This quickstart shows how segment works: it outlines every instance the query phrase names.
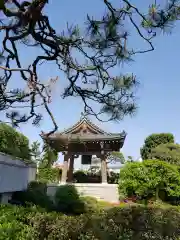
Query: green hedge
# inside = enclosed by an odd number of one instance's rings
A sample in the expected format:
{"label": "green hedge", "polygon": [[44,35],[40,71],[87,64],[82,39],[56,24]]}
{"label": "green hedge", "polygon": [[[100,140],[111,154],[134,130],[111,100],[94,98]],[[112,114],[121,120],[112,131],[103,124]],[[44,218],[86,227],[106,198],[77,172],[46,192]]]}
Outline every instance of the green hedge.
{"label": "green hedge", "polygon": [[54,182],[58,183],[61,178],[62,170],[57,168],[49,167],[40,166],[38,169],[37,180],[45,182],[50,182],[50,183]]}
{"label": "green hedge", "polygon": [[85,205],[83,201],[82,201],[78,192],[76,188],[72,185],[63,185],[58,187],[55,196],[55,206],[57,211],[62,212],[68,214],[75,214],[75,215],[84,213],[85,211]]}
{"label": "green hedge", "polygon": [[47,188],[46,184],[39,182],[34,181],[30,183],[26,191],[17,192],[13,193],[12,198],[12,202],[17,202],[23,206],[34,205],[41,207],[47,210],[47,211],[51,211],[54,210],[54,206],[53,202],[47,194]]}
{"label": "green hedge", "polygon": [[15,129],[8,125],[3,123],[1,123],[0,126],[0,152],[11,155],[15,157],[23,159],[30,160],[31,156],[30,155],[29,141],[27,137],[20,133],[15,130]]}
{"label": "green hedge", "polygon": [[120,171],[119,188],[119,194],[129,198],[136,197],[139,199],[156,199],[156,200],[160,199],[163,201],[167,201],[171,197],[175,197],[180,198],[180,179],[179,168],[176,166],[163,161],[155,160],[146,160],[142,162],[135,162],[126,164]]}
{"label": "green hedge", "polygon": [[34,208],[29,208],[6,206],[0,206],[0,239],[9,240],[44,240],[42,239],[51,240],[67,240],[71,239],[76,240],[130,240],[178,240],[180,237],[180,214],[178,208],[148,207],[140,206],[129,206],[121,208],[113,208],[105,212],[92,215],[87,215],[83,214],[79,216],[68,216],[53,212],[52,213],[48,213],[40,209]]}
{"label": "green hedge", "polygon": [[[101,171],[94,173],[89,172],[80,170],[76,171],[75,171],[73,175],[74,181],[74,182],[79,183],[101,183]],[[111,184],[117,184],[119,179],[119,173],[116,173],[112,171],[110,173],[110,177],[108,174],[108,183]]]}

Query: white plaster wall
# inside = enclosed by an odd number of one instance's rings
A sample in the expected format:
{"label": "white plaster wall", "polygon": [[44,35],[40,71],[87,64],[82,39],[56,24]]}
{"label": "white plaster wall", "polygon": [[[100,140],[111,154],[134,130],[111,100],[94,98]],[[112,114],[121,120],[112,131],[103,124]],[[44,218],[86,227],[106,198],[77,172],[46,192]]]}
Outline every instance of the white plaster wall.
{"label": "white plaster wall", "polygon": [[13,159],[12,156],[6,155],[2,153],[0,153],[0,193],[11,192],[17,191],[21,191],[26,189],[29,182],[35,180],[36,174],[36,169],[35,165],[27,165],[25,164],[21,161],[17,159]]}

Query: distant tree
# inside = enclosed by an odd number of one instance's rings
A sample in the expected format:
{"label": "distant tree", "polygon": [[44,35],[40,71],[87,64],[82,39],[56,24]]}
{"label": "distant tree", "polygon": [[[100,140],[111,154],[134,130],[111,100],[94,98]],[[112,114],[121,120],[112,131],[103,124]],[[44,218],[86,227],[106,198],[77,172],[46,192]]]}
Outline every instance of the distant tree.
{"label": "distant tree", "polygon": [[38,164],[41,160],[41,156],[40,143],[37,141],[36,141],[32,143],[31,146],[31,156],[32,160]]}
{"label": "distant tree", "polygon": [[49,145],[50,144],[44,143],[43,149],[42,162],[42,166],[47,167],[52,167],[54,163],[58,160],[58,152]]}
{"label": "distant tree", "polygon": [[177,166],[168,163],[163,161],[155,160],[147,160],[140,163],[136,162],[126,164],[120,171],[119,186],[119,192],[120,196],[123,195],[126,197],[133,197],[135,196],[141,199],[155,198],[157,201],[159,198],[164,201],[166,197],[180,197],[180,175]]}
{"label": "distant tree", "polygon": [[116,163],[120,162],[118,163],[124,164],[125,162],[126,161],[124,156],[122,152],[113,152],[109,155],[111,156],[108,156],[107,162],[110,163],[111,162]]}
{"label": "distant tree", "polygon": [[39,164],[38,169],[37,179],[41,181],[50,182],[57,182],[60,180],[61,170],[57,168],[54,168],[53,165],[58,159],[58,152],[54,149],[48,144],[46,143],[44,143],[43,150],[43,152],[41,160]]}
{"label": "distant tree", "polygon": [[12,155],[12,156],[26,160],[30,160],[31,157],[30,154],[29,140],[27,137],[20,133],[15,129],[7,124],[1,123],[0,126],[0,152],[2,152],[6,154]]}
{"label": "distant tree", "polygon": [[37,180],[43,182],[57,182],[55,183],[59,182],[61,174],[61,169],[51,167],[47,167],[43,166],[40,162],[40,166],[38,170],[37,176]]}
{"label": "distant tree", "polygon": [[150,154],[152,149],[156,147],[161,144],[172,143],[174,143],[174,138],[173,134],[169,133],[162,133],[158,134],[152,134],[146,138],[143,146],[140,150],[141,156],[143,160],[149,159],[151,158]]}
{"label": "distant tree", "polygon": [[180,165],[180,145],[178,144],[170,143],[166,143],[168,144],[163,144],[159,145],[153,149],[151,151],[150,155],[149,155],[151,159],[156,159],[165,161],[171,163],[171,164]]}
{"label": "distant tree", "polygon": [[132,156],[128,156],[126,161],[129,162],[133,162],[134,161]]}

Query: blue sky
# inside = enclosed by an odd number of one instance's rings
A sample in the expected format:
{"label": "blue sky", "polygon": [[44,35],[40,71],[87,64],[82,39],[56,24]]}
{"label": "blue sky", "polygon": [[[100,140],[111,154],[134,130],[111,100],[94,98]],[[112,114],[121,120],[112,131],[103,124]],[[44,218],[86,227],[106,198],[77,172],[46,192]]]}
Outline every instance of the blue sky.
{"label": "blue sky", "polygon": [[[180,72],[179,59],[180,47],[179,43],[180,37],[180,27],[178,24],[174,29],[171,35],[159,35],[154,42],[155,51],[150,53],[139,55],[135,57],[135,61],[123,66],[118,70],[126,72],[133,72],[137,77],[141,84],[137,94],[139,107],[136,116],[132,118],[127,117],[122,121],[117,124],[112,122],[103,124],[91,117],[92,121],[100,126],[104,129],[111,132],[120,132],[124,129],[128,134],[122,151],[126,156],[130,155],[137,159],[140,155],[139,149],[142,145],[145,138],[151,133],[170,132],[174,134],[176,141],[180,143]],[[104,12],[104,7],[101,0],[95,0],[87,1],[79,0],[73,1],[67,0],[55,1],[49,0],[49,4],[46,9],[50,16],[50,20],[55,29],[60,31],[66,27],[66,22],[77,24],[81,27],[84,23],[87,13],[90,15],[99,16]],[[55,116],[60,130],[67,128],[79,120],[83,107],[82,102],[78,99],[70,98],[63,101],[59,96],[66,82],[64,76],[57,71],[52,62],[40,70],[40,76],[44,79],[49,79],[49,77],[59,76],[59,81],[54,90],[51,108]],[[52,127],[51,122],[45,114],[44,119],[39,128],[32,127],[30,123],[20,126],[19,130],[29,137],[31,142],[40,139],[39,135],[41,130],[47,131]],[[30,50],[21,47],[19,51],[25,67],[35,55],[38,49]],[[131,43],[137,46],[143,46],[139,38],[131,32]],[[149,1],[139,0],[138,5],[142,10],[146,9]],[[12,85],[17,87],[20,81],[16,74],[12,80]],[[120,1],[114,0],[117,4]],[[2,113],[0,113],[0,118],[2,118]],[[42,114],[45,111],[41,110]]]}

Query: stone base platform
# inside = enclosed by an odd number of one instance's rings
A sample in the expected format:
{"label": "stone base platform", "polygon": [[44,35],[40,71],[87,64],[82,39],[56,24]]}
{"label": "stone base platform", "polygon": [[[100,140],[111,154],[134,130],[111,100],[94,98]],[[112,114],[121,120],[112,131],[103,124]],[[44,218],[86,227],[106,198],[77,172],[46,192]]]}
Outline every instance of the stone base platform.
{"label": "stone base platform", "polygon": [[[70,185],[74,185],[77,189],[78,191],[81,195],[94,197],[100,200],[111,202],[113,202],[115,203],[119,201],[118,189],[118,185],[116,184],[101,184],[81,183],[74,183]],[[65,185],[63,184],[49,184],[47,189],[47,193],[48,195],[53,197],[55,194],[56,190],[58,186]]]}

